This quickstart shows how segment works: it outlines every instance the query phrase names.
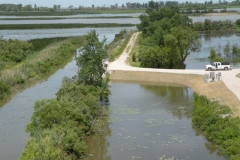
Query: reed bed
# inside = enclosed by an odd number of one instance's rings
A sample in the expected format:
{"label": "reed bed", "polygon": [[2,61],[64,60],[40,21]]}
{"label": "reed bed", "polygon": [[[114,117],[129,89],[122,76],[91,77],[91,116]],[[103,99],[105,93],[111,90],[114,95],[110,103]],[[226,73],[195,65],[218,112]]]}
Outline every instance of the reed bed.
{"label": "reed bed", "polygon": [[[27,57],[27,59],[21,63],[9,69],[7,69],[1,70],[0,75],[0,90],[4,90],[6,88],[13,88],[10,90],[13,90],[20,85],[22,85],[31,80],[41,79],[39,77],[47,73],[48,73],[58,66],[59,66],[68,61],[75,53],[76,55],[76,49],[77,47],[74,38],[70,38],[57,43],[55,43],[50,45],[41,51]],[[4,98],[4,93],[0,93],[0,97]],[[78,39],[83,41],[83,38]],[[79,44],[81,43],[80,41]]]}

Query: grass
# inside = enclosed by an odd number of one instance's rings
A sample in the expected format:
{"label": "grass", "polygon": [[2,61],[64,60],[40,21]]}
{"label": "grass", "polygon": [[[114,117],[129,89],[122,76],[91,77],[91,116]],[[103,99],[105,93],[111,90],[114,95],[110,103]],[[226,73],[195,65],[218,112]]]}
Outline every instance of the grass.
{"label": "grass", "polygon": [[0,25],[0,30],[5,30],[22,29],[55,29],[72,28],[102,28],[119,27],[132,27],[136,25],[132,24],[123,24],[111,23],[93,24],[77,24],[73,23],[75,24],[4,24]]}
{"label": "grass", "polygon": [[55,43],[60,42],[69,38],[70,37],[58,37],[54,38],[50,38],[36,39],[30,40],[27,42],[32,43],[33,47],[34,47],[34,51],[40,51],[51,44]]}
{"label": "grass", "polygon": [[124,38],[126,39],[123,39],[121,43],[115,48],[111,51],[109,61],[111,62],[113,61],[120,56],[125,49],[134,32],[133,30],[132,32],[129,32],[131,33]]}
{"label": "grass", "polygon": [[141,32],[138,36],[134,46],[133,45],[132,50],[129,55],[127,59],[128,64],[130,64],[130,66],[136,67],[140,67],[140,63],[137,58],[136,59],[136,60],[134,63],[132,56],[133,58],[134,53],[135,55],[135,57],[139,57],[138,56],[140,45],[139,44],[139,40],[141,36]]}
{"label": "grass", "polygon": [[[57,42],[52,41],[52,44],[49,45],[40,51],[28,56],[26,60],[9,69],[5,69],[1,71],[0,75],[0,81],[5,84],[9,86],[11,86],[11,90],[13,94],[22,89],[28,86],[33,83],[33,84],[42,79],[55,71],[64,64],[65,64],[70,60],[72,60],[73,54],[74,56],[76,52],[76,48],[79,48],[80,44],[84,43],[84,36],[80,37],[74,37],[62,40],[57,40]],[[2,105],[6,103],[6,99],[8,99],[13,95],[9,95],[5,98],[4,103],[0,102]]]}

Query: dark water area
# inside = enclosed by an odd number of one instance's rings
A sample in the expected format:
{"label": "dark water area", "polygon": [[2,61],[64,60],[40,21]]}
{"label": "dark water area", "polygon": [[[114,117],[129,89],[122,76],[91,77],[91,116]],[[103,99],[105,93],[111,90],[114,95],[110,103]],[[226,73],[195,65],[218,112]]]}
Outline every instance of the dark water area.
{"label": "dark water area", "polygon": [[210,143],[198,132],[192,129],[191,122],[191,115],[193,96],[193,91],[188,87],[177,85],[168,86],[167,84],[135,82],[113,81],[110,83],[112,94],[110,100],[111,120],[109,125],[104,127],[102,132],[89,138],[87,143],[89,146],[85,160],[123,160],[127,159],[131,160],[138,159],[156,159],[161,160],[166,159],[177,160],[175,159],[214,160],[221,160],[225,159],[216,150],[214,144]]}

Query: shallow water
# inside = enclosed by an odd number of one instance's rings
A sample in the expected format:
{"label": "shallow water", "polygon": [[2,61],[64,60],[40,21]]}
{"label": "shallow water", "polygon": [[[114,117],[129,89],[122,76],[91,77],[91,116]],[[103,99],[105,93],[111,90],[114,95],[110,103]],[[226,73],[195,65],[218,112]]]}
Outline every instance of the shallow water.
{"label": "shallow water", "polygon": [[215,147],[196,131],[192,129],[191,122],[191,115],[193,95],[193,91],[189,88],[180,85],[168,86],[166,84],[135,82],[113,81],[110,83],[111,87],[112,95],[110,96],[111,124],[103,128],[104,132],[96,135],[89,138],[87,144],[90,145],[87,152],[87,157],[83,160],[100,160],[147,159],[166,159],[170,158],[175,159],[188,159],[201,160],[205,159],[218,160],[226,159],[219,154],[218,154]]}
{"label": "shallow water", "polygon": [[[238,33],[215,33],[209,34],[205,33],[207,34],[201,34],[201,38],[200,40],[202,44],[202,45],[199,51],[195,52],[193,52],[186,58],[185,62],[186,66],[187,64],[186,69],[204,69],[204,68],[206,64],[210,64],[210,60],[207,58],[209,57],[211,48],[214,48],[217,53],[222,53],[220,54],[224,55],[224,49],[227,43],[231,44],[230,45],[230,46],[235,45],[239,47],[238,43],[240,40],[240,34]],[[238,63],[236,64],[231,64],[233,68],[240,68],[240,64]]]}
{"label": "shallow water", "polygon": [[48,38],[61,37],[80,36],[87,34],[89,31],[94,29],[98,33],[100,37],[103,37],[105,35],[106,37],[110,37],[107,39],[114,39],[115,34],[119,33],[120,31],[124,29],[129,30],[136,30],[136,27],[117,27],[115,28],[85,28],[65,29],[43,29],[23,30],[0,30],[0,35],[2,35],[3,39],[13,39],[28,40],[35,39]]}
{"label": "shallow water", "polygon": [[[77,74],[78,69],[76,65],[76,61],[74,59],[64,67],[60,69],[55,73],[48,78],[37,84],[28,88],[21,92],[17,94],[7,103],[0,108],[0,155],[1,155],[0,159],[7,160],[16,160],[21,154],[23,149],[27,142],[27,139],[30,138],[29,134],[25,132],[26,125],[30,122],[30,119],[32,115],[33,111],[34,104],[36,100],[48,99],[55,98],[55,94],[60,88],[62,79],[65,75],[70,78]],[[111,35],[111,37],[107,37],[107,44],[113,40]],[[104,36],[99,34],[100,40]],[[117,32],[112,35],[117,33]]]}

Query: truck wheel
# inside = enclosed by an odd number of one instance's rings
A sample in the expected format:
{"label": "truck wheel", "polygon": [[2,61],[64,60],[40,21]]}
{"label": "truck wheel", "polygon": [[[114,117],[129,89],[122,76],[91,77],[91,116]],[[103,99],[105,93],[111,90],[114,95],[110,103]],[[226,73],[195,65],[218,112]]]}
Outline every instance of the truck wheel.
{"label": "truck wheel", "polygon": [[225,66],[224,70],[228,70],[227,66],[226,68]]}
{"label": "truck wheel", "polygon": [[213,69],[210,67],[209,66],[208,71],[211,71]]}

